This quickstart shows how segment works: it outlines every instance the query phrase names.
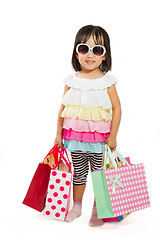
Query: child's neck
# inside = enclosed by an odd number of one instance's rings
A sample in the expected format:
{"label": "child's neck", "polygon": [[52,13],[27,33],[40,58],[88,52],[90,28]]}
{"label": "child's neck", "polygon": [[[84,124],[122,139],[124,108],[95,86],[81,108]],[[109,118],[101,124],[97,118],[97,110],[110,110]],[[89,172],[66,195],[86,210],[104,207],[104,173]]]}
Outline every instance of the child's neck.
{"label": "child's neck", "polygon": [[77,73],[77,77],[82,78],[95,79],[100,78],[104,76],[104,73],[101,72],[100,69],[96,70],[98,69],[94,70],[90,70],[92,71],[83,69]]}

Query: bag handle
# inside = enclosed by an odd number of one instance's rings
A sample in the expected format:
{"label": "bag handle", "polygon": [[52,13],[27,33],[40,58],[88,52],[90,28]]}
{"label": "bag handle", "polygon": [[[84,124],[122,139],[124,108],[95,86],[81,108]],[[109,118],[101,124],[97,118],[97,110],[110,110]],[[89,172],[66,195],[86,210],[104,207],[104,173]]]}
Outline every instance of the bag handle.
{"label": "bag handle", "polygon": [[[59,151],[60,155],[63,159],[69,168],[70,172],[71,170],[71,164],[67,153],[66,149],[63,148],[63,151],[61,148],[61,151],[58,147],[58,153]],[[58,161],[54,168],[52,168],[53,171],[56,167],[57,169],[57,167],[62,161],[62,159],[59,160],[61,161]],[[64,156],[64,151],[67,157],[68,161],[66,159]]]}
{"label": "bag handle", "polygon": [[[61,151],[63,155],[65,153],[67,158],[68,164],[71,165],[71,163],[68,156],[67,151],[65,148],[62,148]],[[66,160],[66,159],[65,158],[65,160]]]}
{"label": "bag handle", "polygon": [[104,160],[103,165],[103,169],[106,169],[107,157],[107,152],[109,157],[109,158],[111,162],[115,169],[117,169],[117,165],[114,156],[113,158],[113,153],[112,153],[110,148],[109,148],[107,144],[104,144],[103,148]]}
{"label": "bag handle", "polygon": [[[109,148],[107,144],[104,144],[104,154],[105,152],[104,160],[103,169],[106,169],[107,155],[106,153],[108,153],[109,158],[112,164],[115,168],[117,171],[117,166],[116,162],[117,156],[117,154],[119,158],[120,156],[120,160],[124,163],[122,164],[126,164],[130,167],[128,168],[131,168],[131,166],[123,156],[116,150],[112,152],[110,148]],[[115,157],[112,156],[115,155]]]}
{"label": "bag handle", "polygon": [[[46,159],[49,155],[53,154],[53,156],[57,157],[56,159],[58,159],[58,148],[58,144],[55,144],[52,148],[48,153],[44,159]],[[55,154],[55,150],[57,150],[56,152]],[[55,156],[55,155],[56,155],[57,156]]]}
{"label": "bag handle", "polygon": [[[55,163],[55,167],[51,169],[55,169],[62,161],[61,158],[63,158],[65,162],[71,171],[71,163],[68,156],[67,152],[65,148],[62,148],[61,151],[58,147],[58,144],[55,144],[52,148],[48,153],[44,159],[45,159],[51,154],[53,154],[53,157],[56,159],[58,159],[58,153],[60,153],[60,161],[56,161]],[[67,161],[66,158],[64,156],[64,151],[67,157]]]}
{"label": "bag handle", "polygon": [[116,150],[115,151],[115,152],[120,159],[123,163],[124,164],[126,164],[131,170],[131,166],[125,158]]}

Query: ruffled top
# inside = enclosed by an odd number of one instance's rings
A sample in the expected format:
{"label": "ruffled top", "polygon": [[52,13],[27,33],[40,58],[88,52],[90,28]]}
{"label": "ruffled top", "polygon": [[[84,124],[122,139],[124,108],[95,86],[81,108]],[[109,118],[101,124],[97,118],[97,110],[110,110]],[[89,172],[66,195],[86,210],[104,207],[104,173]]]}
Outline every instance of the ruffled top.
{"label": "ruffled top", "polygon": [[72,88],[79,89],[85,91],[94,90],[96,91],[105,89],[112,86],[114,84],[118,82],[118,79],[114,76],[110,74],[106,74],[100,78],[94,79],[81,78],[77,77],[75,73],[73,74],[69,74],[65,79],[64,77],[63,82],[67,85]]}
{"label": "ruffled top", "polygon": [[101,153],[103,152],[103,146],[106,140],[110,133],[111,126],[112,112],[112,106],[107,90],[108,87],[110,87],[118,81],[113,75],[107,73],[102,78],[94,79],[78,78],[75,73],[69,75],[63,80],[65,84],[70,87],[63,97],[62,102],[65,106],[61,116],[64,118],[63,127],[63,139],[64,147],[71,151],[77,151]]}
{"label": "ruffled top", "polygon": [[63,80],[65,84],[69,86],[70,88],[66,93],[63,98],[62,103],[65,105],[70,104],[79,105],[85,107],[101,107],[104,109],[111,109],[112,107],[111,102],[109,96],[107,92],[107,88],[110,87],[118,81],[113,75],[106,74],[102,77],[97,79],[90,79],[80,78],[75,75],[77,74],[72,74],[68,76]]}

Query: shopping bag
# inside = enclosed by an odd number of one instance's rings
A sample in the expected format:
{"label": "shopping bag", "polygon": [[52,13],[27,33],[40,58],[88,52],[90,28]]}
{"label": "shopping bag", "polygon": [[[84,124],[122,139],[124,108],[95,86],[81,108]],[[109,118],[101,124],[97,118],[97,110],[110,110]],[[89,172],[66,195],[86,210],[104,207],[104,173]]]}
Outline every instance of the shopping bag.
{"label": "shopping bag", "polygon": [[[119,222],[126,218],[130,213],[126,214],[116,217],[110,218],[103,218],[103,221],[106,222]],[[109,162],[105,161],[106,163],[106,169],[108,169],[112,167],[111,163],[112,162],[108,161]],[[121,166],[123,164],[118,157],[117,155],[117,167]],[[103,150],[103,158],[102,165],[106,156],[107,158],[106,154],[107,154],[105,151],[105,147]],[[130,158],[128,157],[126,158],[125,158],[129,164],[131,164],[130,162]]]}
{"label": "shopping bag", "polygon": [[102,169],[99,169],[91,173],[94,192],[97,210],[98,218],[111,218],[116,217],[146,208],[150,206],[149,194],[148,190],[146,177],[145,175],[145,171],[143,163],[137,164],[129,164],[123,156],[117,151],[115,151],[121,159],[124,165],[117,167],[116,162],[110,150],[106,144],[104,147],[107,147],[107,151],[112,163],[115,168],[106,169],[105,164]]}
{"label": "shopping bag", "polygon": [[[42,162],[40,163],[39,164],[33,177],[29,187],[26,195],[22,203],[36,210],[41,212],[44,208],[45,204],[45,200],[47,191],[50,174],[51,168],[50,166],[55,166],[55,165],[58,161],[58,153],[59,151],[57,143],[49,152]],[[52,154],[52,161],[47,161],[47,157],[51,156]],[[53,160],[54,158],[54,162]]]}
{"label": "shopping bag", "polygon": [[22,203],[36,210],[41,212],[44,208],[46,193],[48,185],[49,180],[50,172],[51,169],[49,165],[47,165],[39,163],[39,164],[33,177],[26,195]]}
{"label": "shopping bag", "polygon": [[117,217],[111,218],[104,218],[103,221],[106,222],[119,222],[123,220],[127,215],[122,215]]}
{"label": "shopping bag", "polygon": [[[62,157],[60,162],[52,169],[51,168],[50,178],[48,186],[47,196],[46,201],[46,205],[44,211],[44,215],[49,217],[53,219],[60,220],[64,221],[68,213],[70,205],[70,201],[71,187],[72,179],[71,164],[68,157],[66,150],[64,149],[65,155],[66,153],[67,158],[67,160],[62,151],[61,155]],[[64,161],[66,166],[63,166],[65,165],[61,162]],[[68,171],[67,172],[66,165],[68,167]],[[59,166],[59,169],[57,169],[57,166]]]}

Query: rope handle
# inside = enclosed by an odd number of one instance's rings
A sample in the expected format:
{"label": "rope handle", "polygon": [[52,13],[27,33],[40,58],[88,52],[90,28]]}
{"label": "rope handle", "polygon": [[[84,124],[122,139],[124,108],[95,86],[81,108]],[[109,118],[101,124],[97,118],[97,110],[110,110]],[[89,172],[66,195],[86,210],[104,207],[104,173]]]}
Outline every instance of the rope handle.
{"label": "rope handle", "polygon": [[[44,159],[45,160],[49,155],[53,154],[54,157],[55,155],[55,150],[57,150],[58,150],[58,144],[55,144],[52,148],[48,153]],[[57,156],[56,156],[58,159],[58,151],[56,152]],[[56,149],[56,148],[57,148],[57,149]]]}
{"label": "rope handle", "polygon": [[[61,151],[58,147],[58,151],[60,155],[61,156],[60,161],[58,161],[54,168],[52,168],[53,171],[56,167],[57,169],[57,167],[62,161],[62,157],[68,167],[71,172],[71,163],[68,156],[66,149],[62,148]],[[64,155],[64,151],[67,157],[67,161]],[[57,143],[56,145],[58,146]]]}
{"label": "rope handle", "polygon": [[[131,167],[131,166],[123,156],[116,150],[112,152],[110,148],[109,148],[107,144],[105,144],[104,147],[104,152],[103,150],[104,158],[103,165],[103,169],[107,169],[106,168],[107,154],[108,152],[109,158],[114,168],[117,169],[117,163],[116,165],[117,161],[117,155],[123,163],[124,164],[128,165],[130,169]],[[113,155],[114,153],[114,157]]]}
{"label": "rope handle", "polygon": [[[58,147],[58,144],[55,144],[52,148],[48,153],[44,159],[45,160],[49,155],[53,154],[53,156],[55,159],[56,160],[58,159],[58,152],[60,155],[60,160],[58,161],[55,161],[55,165],[54,168],[51,169],[55,169],[62,161],[62,157],[63,159],[71,171],[71,163],[68,156],[67,152],[65,148],[61,148],[61,151]],[[66,154],[67,160],[66,159],[64,156],[64,152]]]}

